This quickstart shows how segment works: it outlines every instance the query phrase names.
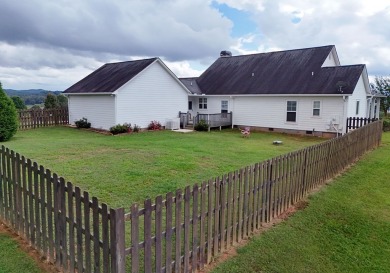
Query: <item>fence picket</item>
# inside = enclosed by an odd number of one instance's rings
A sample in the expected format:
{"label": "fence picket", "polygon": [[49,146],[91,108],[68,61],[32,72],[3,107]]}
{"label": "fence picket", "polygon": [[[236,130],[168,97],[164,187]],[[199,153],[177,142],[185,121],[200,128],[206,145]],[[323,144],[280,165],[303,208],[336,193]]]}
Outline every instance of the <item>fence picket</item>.
{"label": "fence picket", "polygon": [[175,272],[180,272],[181,270],[181,241],[182,227],[181,223],[182,213],[182,204],[181,206],[182,198],[182,192],[180,189],[176,191],[175,206],[175,258]]}
{"label": "fence picket", "polygon": [[198,244],[199,246],[198,237],[198,230],[199,232],[198,223],[198,198],[199,188],[197,184],[195,184],[193,188],[193,195],[192,216],[192,250],[191,271],[195,272],[198,267],[198,259],[199,261],[198,254]]}
{"label": "fence picket", "polygon": [[173,232],[172,228],[173,214],[173,193],[171,192],[166,195],[166,204],[165,202],[166,210],[166,250],[165,254],[166,258],[165,265],[166,263],[166,272],[168,273],[172,272],[172,246]]}

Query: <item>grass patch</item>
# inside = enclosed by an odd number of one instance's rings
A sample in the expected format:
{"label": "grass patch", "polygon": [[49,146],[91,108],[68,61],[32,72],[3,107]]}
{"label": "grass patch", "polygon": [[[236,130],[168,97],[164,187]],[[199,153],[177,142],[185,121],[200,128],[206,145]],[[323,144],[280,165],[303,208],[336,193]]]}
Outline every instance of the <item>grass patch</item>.
{"label": "grass patch", "polygon": [[19,246],[17,242],[14,240],[7,234],[0,231],[0,273],[19,273],[23,272],[36,273],[42,272],[42,269],[39,268],[33,259],[28,256]]}
{"label": "grass patch", "polygon": [[337,273],[348,272],[390,272],[390,189],[389,185],[390,169],[390,133],[384,133],[383,142],[380,148],[366,155],[346,173],[341,176],[320,191],[309,198],[309,206],[304,210],[298,212],[286,221],[264,233],[250,240],[249,244],[239,249],[237,256],[217,266],[213,272],[265,272],[289,273],[294,272],[333,272]]}
{"label": "grass patch", "polygon": [[[163,194],[214,177],[269,158],[321,142],[323,139],[311,137],[292,136],[270,133],[252,133],[250,138],[244,140],[238,130],[230,130],[182,134],[169,131],[160,131],[118,136],[108,136],[81,130],[64,127],[50,127],[24,131],[19,131],[11,141],[7,142],[6,146],[33,160],[75,184],[113,207],[128,207],[134,202],[141,202],[146,198],[153,198],[159,194]],[[282,140],[284,144],[279,146],[272,145],[272,140]]]}

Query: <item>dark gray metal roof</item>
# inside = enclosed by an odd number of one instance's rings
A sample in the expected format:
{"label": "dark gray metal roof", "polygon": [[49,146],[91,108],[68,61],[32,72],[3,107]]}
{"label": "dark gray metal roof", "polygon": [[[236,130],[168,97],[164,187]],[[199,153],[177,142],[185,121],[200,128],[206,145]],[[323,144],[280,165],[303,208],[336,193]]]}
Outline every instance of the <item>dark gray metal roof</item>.
{"label": "dark gray metal roof", "polygon": [[108,63],[104,65],[84,78],[67,89],[63,93],[67,94],[88,93],[96,94],[101,93],[110,93],[114,92],[119,88],[126,83],[143,70],[158,58],[150,58],[152,59],[147,59],[115,63]]}
{"label": "dark gray metal roof", "polygon": [[328,56],[334,47],[333,45],[319,47],[274,52],[228,57],[221,57],[214,62],[197,80],[201,92],[207,95],[221,95],[264,94],[264,95],[281,94],[291,95],[298,94],[338,94],[337,81],[343,81],[349,84],[345,89],[344,94],[351,94],[363,69],[364,65],[331,67],[321,67]]}
{"label": "dark gray metal roof", "polygon": [[202,93],[197,83],[197,77],[192,77],[190,78],[179,78],[179,79],[192,94],[194,94],[201,95]]}

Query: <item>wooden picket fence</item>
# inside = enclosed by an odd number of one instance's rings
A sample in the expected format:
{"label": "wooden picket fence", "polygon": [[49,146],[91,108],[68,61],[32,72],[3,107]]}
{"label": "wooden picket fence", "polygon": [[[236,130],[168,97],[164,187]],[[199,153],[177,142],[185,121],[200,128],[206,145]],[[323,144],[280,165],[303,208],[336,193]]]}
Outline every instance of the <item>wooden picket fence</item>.
{"label": "wooden picket fence", "polygon": [[131,238],[124,253],[129,256],[132,272],[194,272],[202,269],[214,259],[219,253],[249,237],[265,223],[282,214],[292,205],[303,199],[310,191],[334,177],[350,164],[367,151],[380,145],[382,124],[378,121],[338,138],[246,167],[242,169],[202,183],[186,187],[184,193],[180,189],[173,193],[168,193],[165,197],[159,196],[153,201],[149,199],[145,201],[141,209],[138,204],[133,204],[130,213],[125,214],[126,220],[130,222],[127,232]]}
{"label": "wooden picket fence", "polygon": [[346,132],[347,132],[352,129],[356,129],[361,127],[367,124],[379,120],[375,118],[366,118],[352,117],[348,117],[346,123]]}
{"label": "wooden picket fence", "polygon": [[23,110],[19,111],[19,129],[22,130],[42,127],[62,125],[66,125],[70,123],[69,122],[68,107],[63,108],[49,109],[35,109]]}
{"label": "wooden picket fence", "polygon": [[337,138],[313,146],[252,165],[239,170],[172,193],[145,200],[142,207],[137,204],[132,205],[128,214],[122,209],[112,209],[72,184],[41,166],[2,146],[0,153],[0,219],[27,240],[49,261],[65,272],[193,272],[201,270],[215,258],[218,254],[249,237],[265,223],[281,215],[292,205],[303,199],[312,190],[338,174],[367,151],[378,146],[381,142],[382,122],[376,121]]}
{"label": "wooden picket fence", "polygon": [[117,267],[119,256],[116,249],[123,242],[118,242],[116,230],[123,224],[124,209],[109,209],[106,204],[100,204],[97,198],[89,196],[88,192],[82,191],[69,182],[65,183],[65,180],[49,170],[2,146],[0,152],[0,220],[26,240],[36,249],[40,252],[41,256],[65,272],[118,272]]}

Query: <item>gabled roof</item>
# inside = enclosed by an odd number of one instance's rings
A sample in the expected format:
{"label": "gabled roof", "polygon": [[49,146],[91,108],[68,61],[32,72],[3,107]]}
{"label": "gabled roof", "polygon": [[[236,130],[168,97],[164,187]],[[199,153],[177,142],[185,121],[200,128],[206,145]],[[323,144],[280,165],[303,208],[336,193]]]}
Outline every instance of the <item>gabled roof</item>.
{"label": "gabled roof", "polygon": [[191,77],[189,78],[179,78],[179,79],[188,90],[193,94],[201,95],[202,93],[197,83],[197,77]]}
{"label": "gabled roof", "polygon": [[[340,94],[337,82],[344,82],[347,86],[343,88],[343,94],[352,94],[355,86],[364,68],[364,65],[343,66],[329,67],[321,67],[326,59],[335,47],[332,45],[319,47],[274,52],[228,57],[221,57],[214,62],[196,81],[200,89],[201,93],[208,95],[263,95],[284,94],[288,95],[303,94]],[[190,87],[182,81],[188,88]]]}
{"label": "gabled roof", "polygon": [[112,93],[129,81],[151,64],[159,58],[150,58],[141,60],[113,63],[108,63],[104,65],[64,91],[63,93],[68,94],[81,94],[88,93],[92,94],[107,93]]}

